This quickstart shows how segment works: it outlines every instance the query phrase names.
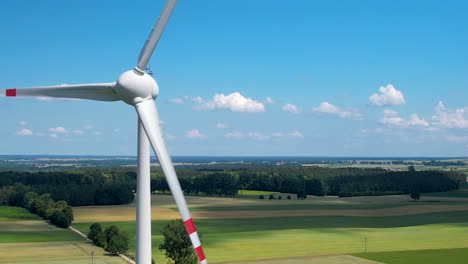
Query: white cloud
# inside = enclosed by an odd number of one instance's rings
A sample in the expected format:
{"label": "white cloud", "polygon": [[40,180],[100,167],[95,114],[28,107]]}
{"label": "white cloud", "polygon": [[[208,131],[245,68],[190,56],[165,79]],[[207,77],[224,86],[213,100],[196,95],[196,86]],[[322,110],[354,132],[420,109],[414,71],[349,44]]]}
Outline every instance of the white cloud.
{"label": "white cloud", "polygon": [[216,125],[216,129],[217,128],[223,129],[228,128],[228,125],[223,123],[218,122]]}
{"label": "white cloud", "polygon": [[379,121],[380,123],[388,125],[392,125],[404,127],[413,127],[417,126],[424,127],[428,127],[430,123],[425,120],[420,118],[417,114],[411,114],[409,120],[405,120],[404,118],[400,117],[396,111],[388,109],[384,110],[384,115]]}
{"label": "white cloud", "polygon": [[297,114],[302,112],[302,109],[295,105],[291,104],[285,104],[282,108],[282,110],[288,112],[292,113]]}
{"label": "white cloud", "polygon": [[51,132],[56,133],[68,133],[68,130],[63,127],[57,127],[53,128],[51,128],[47,129]]}
{"label": "white cloud", "polygon": [[58,138],[58,135],[54,133],[53,133],[49,135],[51,136],[50,137],[54,138]]}
{"label": "white cloud", "polygon": [[404,96],[402,92],[396,89],[395,89],[393,85],[390,84],[385,87],[382,86],[379,88],[380,94],[375,93],[369,97],[370,102],[374,105],[378,106],[397,105],[401,104],[405,104],[405,101]]}
{"label": "white cloud", "polygon": [[177,104],[183,104],[184,102],[185,101],[181,98],[172,98],[174,99],[170,99],[169,102]]}
{"label": "white cloud", "polygon": [[268,104],[272,104],[276,103],[275,100],[274,100],[270,97],[266,97],[265,101],[264,102]]}
{"label": "white cloud", "polygon": [[185,136],[187,138],[195,139],[198,138],[206,138],[207,136],[203,134],[197,129],[191,129],[193,130],[186,131]]}
{"label": "white cloud", "polygon": [[362,115],[355,109],[350,108],[348,109],[342,109],[339,107],[334,105],[327,102],[322,102],[319,106],[312,109],[315,112],[337,115],[342,118],[357,119],[361,119]]}
{"label": "white cloud", "polygon": [[25,121],[20,121],[19,124],[23,126],[28,124],[27,123],[26,121]]}
{"label": "white cloud", "polygon": [[192,98],[192,101],[198,103],[203,103],[203,98],[199,96],[197,97]]}
{"label": "white cloud", "polygon": [[97,131],[92,134],[99,136],[102,135],[102,132]]}
{"label": "white cloud", "polygon": [[33,135],[33,132],[31,130],[27,129],[23,129],[21,130],[16,132],[16,134],[22,136],[26,136]]}
{"label": "white cloud", "polygon": [[429,122],[423,119],[420,119],[418,115],[416,114],[411,114],[410,116],[410,120],[407,121],[407,125],[412,126],[422,126],[426,127],[429,126]]}
{"label": "white cloud", "polygon": [[198,106],[194,109],[205,110],[214,110],[218,109],[225,110],[229,110],[233,112],[264,112],[265,108],[263,104],[250,98],[245,97],[238,92],[235,92],[228,95],[220,94],[215,94],[212,101],[203,102]]}
{"label": "white cloud", "polygon": [[252,132],[242,133],[238,131],[231,131],[233,132],[229,132],[224,135],[226,138],[235,139],[241,139],[245,138],[262,141],[271,139],[270,138],[270,136],[261,134],[261,133],[256,132]]}
{"label": "white cloud", "polygon": [[85,125],[84,128],[87,129],[91,129],[94,127],[90,125]]}
{"label": "white cloud", "polygon": [[72,133],[79,135],[85,134],[84,133],[84,131],[80,130],[72,130]]}
{"label": "white cloud", "polygon": [[432,124],[436,126],[450,128],[468,128],[468,107],[452,110],[447,109],[442,101],[439,102],[435,109],[436,114],[432,118]]}

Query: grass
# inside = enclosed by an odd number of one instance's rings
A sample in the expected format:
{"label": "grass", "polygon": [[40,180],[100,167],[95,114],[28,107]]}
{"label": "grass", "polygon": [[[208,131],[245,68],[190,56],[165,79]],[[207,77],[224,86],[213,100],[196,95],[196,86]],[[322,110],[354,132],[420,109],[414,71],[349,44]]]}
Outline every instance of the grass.
{"label": "grass", "polygon": [[[281,210],[370,210],[390,208],[406,206],[433,205],[447,205],[466,204],[466,202],[428,202],[420,201],[417,203],[410,202],[404,203],[388,203],[376,204],[354,203],[349,204],[315,203],[293,204],[282,204],[282,201],[279,201],[275,204],[264,205],[242,206],[214,206],[194,207],[190,207],[190,211],[258,211]],[[175,207],[170,208],[175,211],[179,210]]]}
{"label": "grass", "polygon": [[273,194],[273,195],[277,195],[281,193],[277,192],[270,192],[266,191],[248,190],[239,190],[238,193],[238,195],[243,196],[254,196],[259,197],[257,196],[262,195],[266,196],[267,199],[268,197],[268,195]]}
{"label": "grass", "polygon": [[[332,254],[355,253],[364,251],[364,240],[367,236],[367,249],[372,252],[383,251],[431,249],[463,247],[468,244],[468,212],[448,212],[418,215],[387,217],[293,217],[244,219],[196,220],[197,227],[201,234],[206,253],[211,262],[233,261]],[[153,255],[159,263],[164,261],[164,255],[156,248],[162,240],[159,231],[167,221],[153,221]],[[135,232],[135,222],[117,222],[103,223],[103,226],[116,225],[133,236]],[[90,223],[81,223],[73,225],[83,231],[88,232]],[[134,248],[134,237],[132,237],[130,249]]]}
{"label": "grass", "polygon": [[20,243],[41,242],[45,242],[68,241],[82,241],[83,239],[76,234],[67,229],[51,231],[38,231],[18,232],[14,232],[4,231],[0,232],[0,243]]}
{"label": "grass", "polygon": [[359,254],[352,254],[358,257],[390,264],[438,264],[443,263],[458,264],[462,264],[467,263],[468,257],[468,248],[455,248],[453,249],[444,249],[422,250],[403,251],[387,252],[357,253]]}
{"label": "grass", "polygon": [[126,263],[119,258],[105,255],[102,249],[92,246],[90,242],[55,242],[33,243],[18,243],[0,244],[0,263],[42,264],[59,264],[63,263],[72,264],[87,264],[91,263],[91,255],[93,254],[94,264],[121,264]]}
{"label": "grass", "polygon": [[0,263],[45,264],[57,264],[61,263],[78,264],[86,264],[90,263],[91,255],[94,254],[95,264],[120,264],[125,263],[120,258],[116,257],[107,256],[103,250],[92,245],[70,230],[56,227],[39,218],[38,216],[30,213],[25,208],[0,206]]}
{"label": "grass", "polygon": [[36,215],[30,213],[27,209],[19,207],[4,206],[0,206],[0,221],[21,220],[36,220],[40,219],[40,217]]}

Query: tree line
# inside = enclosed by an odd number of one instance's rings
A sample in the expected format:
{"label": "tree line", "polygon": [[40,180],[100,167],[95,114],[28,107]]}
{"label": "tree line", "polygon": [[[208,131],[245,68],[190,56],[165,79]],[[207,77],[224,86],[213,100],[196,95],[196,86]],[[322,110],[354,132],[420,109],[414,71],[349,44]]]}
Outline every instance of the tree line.
{"label": "tree line", "polygon": [[72,209],[67,202],[62,200],[55,202],[49,193],[44,193],[40,195],[38,193],[31,191],[31,188],[21,183],[16,183],[14,184],[0,188],[0,205],[4,205],[22,207],[28,209],[31,213],[39,215],[44,219],[51,222],[53,224],[66,229],[74,219]]}
{"label": "tree line", "polygon": [[53,200],[61,200],[65,201],[72,206],[101,205],[126,204],[132,202],[134,197],[133,190],[135,189],[136,173],[132,171],[124,170],[119,170],[102,169],[98,170],[81,170],[62,172],[39,172],[35,173],[14,171],[0,172],[0,187],[6,186],[10,186],[16,183],[21,183],[29,187],[31,191],[41,194],[49,193]]}
{"label": "tree line", "polygon": [[[420,192],[442,192],[457,189],[460,182],[465,180],[465,175],[452,171],[391,171],[379,169],[343,168],[265,168],[245,170],[233,170],[225,169],[221,171],[189,169],[185,168],[178,171],[181,186],[185,193],[191,195],[224,196],[235,196],[238,190],[255,190],[288,193],[305,194],[321,196],[328,195],[335,195],[343,197],[352,196],[398,194],[407,194],[411,191],[416,189]],[[151,181],[151,191],[165,193],[169,191],[166,181],[162,174],[156,174]]]}

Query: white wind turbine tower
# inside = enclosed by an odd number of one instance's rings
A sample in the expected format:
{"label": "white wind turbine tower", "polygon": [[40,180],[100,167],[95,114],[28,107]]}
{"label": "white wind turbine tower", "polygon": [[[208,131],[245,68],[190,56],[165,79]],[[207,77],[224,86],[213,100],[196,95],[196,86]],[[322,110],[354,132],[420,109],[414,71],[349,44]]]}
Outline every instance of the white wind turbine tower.
{"label": "white wind turbine tower", "polygon": [[197,255],[202,264],[208,264],[206,259],[196,230],[194,225],[174,168],[163,139],[159,121],[159,116],[154,101],[160,92],[155,80],[144,71],[175,7],[177,0],[167,0],[163,10],[140,53],[137,65],[134,69],[127,71],[120,75],[117,82],[107,83],[70,85],[40,87],[30,88],[16,88],[0,90],[0,96],[15,97],[32,97],[41,96],[61,98],[74,98],[104,101],[122,101],[134,107],[138,115],[138,162],[137,185],[137,229],[136,260],[138,264],[151,264],[151,211],[150,188],[150,143],[157,156],[190,238]]}

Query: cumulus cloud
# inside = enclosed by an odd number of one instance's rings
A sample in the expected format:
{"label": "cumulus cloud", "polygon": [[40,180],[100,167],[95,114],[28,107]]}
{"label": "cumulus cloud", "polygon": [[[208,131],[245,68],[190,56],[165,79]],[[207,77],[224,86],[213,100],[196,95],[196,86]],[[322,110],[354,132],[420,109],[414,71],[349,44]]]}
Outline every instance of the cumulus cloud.
{"label": "cumulus cloud", "polygon": [[250,98],[245,97],[238,92],[235,92],[228,95],[220,94],[215,94],[212,101],[203,102],[194,109],[203,110],[218,110],[216,109],[225,110],[229,110],[233,112],[264,112],[265,108],[263,104]]}
{"label": "cumulus cloud", "polygon": [[223,129],[228,128],[228,125],[223,123],[218,122],[216,125],[216,129],[217,128]]}
{"label": "cumulus cloud", "polygon": [[339,107],[334,105],[327,102],[322,102],[318,107],[314,107],[312,110],[315,112],[323,113],[328,114],[332,114],[337,115],[342,118],[357,119],[361,119],[362,115],[355,109],[350,108],[348,109],[342,109]]}
{"label": "cumulus cloud", "polygon": [[375,93],[369,97],[371,104],[378,106],[383,106],[394,105],[405,104],[405,101],[404,96],[402,92],[396,89],[395,89],[393,85],[390,84],[385,87],[382,86],[379,88],[380,94]]}
{"label": "cumulus cloud", "polygon": [[412,114],[411,113],[410,118],[407,122],[407,125],[412,126],[423,126],[425,127],[429,126],[429,122],[423,119],[419,118],[420,117],[416,114]]}
{"label": "cumulus cloud", "polygon": [[405,127],[413,127],[418,126],[423,127],[427,127],[429,126],[429,122],[425,120],[420,118],[417,114],[411,114],[409,120],[405,120],[404,118],[400,117],[398,113],[395,110],[385,109],[383,117],[378,121],[383,124],[390,125]]}
{"label": "cumulus cloud", "polygon": [[442,101],[439,102],[435,109],[435,114],[432,118],[432,124],[436,126],[448,128],[468,128],[468,107],[452,110],[447,109]]}
{"label": "cumulus cloud", "polygon": [[274,101],[271,97],[266,97],[265,101],[264,102],[268,104],[274,104],[275,103],[275,99]]}
{"label": "cumulus cloud", "polygon": [[33,132],[31,130],[27,129],[23,129],[21,130],[16,132],[16,134],[22,136],[26,136],[33,135]]}
{"label": "cumulus cloud", "polygon": [[192,98],[192,101],[196,103],[203,103],[203,98],[199,96],[197,97]]}
{"label": "cumulus cloud", "polygon": [[193,130],[186,131],[185,136],[187,138],[193,139],[206,138],[207,136],[203,134],[197,129],[191,129]]}
{"label": "cumulus cloud", "polygon": [[27,123],[26,121],[25,121],[20,121],[19,124],[23,126],[28,124]]}
{"label": "cumulus cloud", "polygon": [[72,133],[79,135],[85,134],[84,133],[84,131],[80,130],[72,130]]}
{"label": "cumulus cloud", "polygon": [[84,128],[87,129],[91,129],[94,127],[90,125],[85,125]]}
{"label": "cumulus cloud", "polygon": [[293,104],[285,104],[282,108],[282,110],[288,112],[292,113],[297,114],[302,112],[302,109],[299,107]]}
{"label": "cumulus cloud", "polygon": [[53,133],[49,135],[51,136],[50,137],[54,138],[58,138],[58,135],[54,133]]}
{"label": "cumulus cloud", "polygon": [[47,129],[51,132],[56,133],[68,133],[68,130],[63,127],[57,127],[53,128],[51,128]]}
{"label": "cumulus cloud", "polygon": [[183,104],[184,102],[185,101],[181,98],[172,98],[174,99],[170,99],[169,102],[177,104]]}

